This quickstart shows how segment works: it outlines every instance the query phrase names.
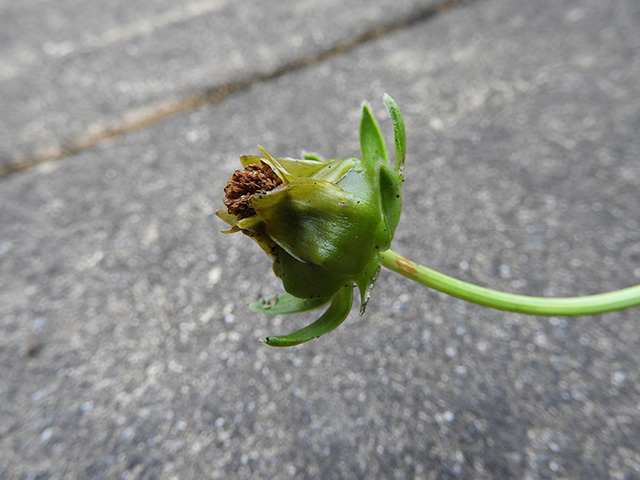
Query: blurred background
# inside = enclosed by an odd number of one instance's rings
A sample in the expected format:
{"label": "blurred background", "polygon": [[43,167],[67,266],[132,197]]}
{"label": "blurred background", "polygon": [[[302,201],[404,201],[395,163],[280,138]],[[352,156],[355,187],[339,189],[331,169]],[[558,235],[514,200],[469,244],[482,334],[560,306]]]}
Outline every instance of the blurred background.
{"label": "blurred background", "polygon": [[404,112],[408,138],[404,212],[392,247],[413,260],[467,281],[516,293],[550,296],[586,295],[636,285],[640,278],[640,3],[633,0],[602,1],[538,0],[311,2],[194,1],[178,5],[173,2],[0,1],[0,461],[0,479],[346,478],[417,479],[490,478],[635,478],[640,476],[639,312],[631,310],[595,317],[543,318],[493,311],[440,295],[389,272],[381,273],[365,317],[354,311],[341,327],[316,341],[289,349],[270,349],[257,340],[262,335],[289,332],[316,319],[318,312],[292,317],[268,317],[249,310],[249,303],[282,290],[265,255],[249,239],[220,235],[225,225],[212,214],[222,206],[222,190],[243,154],[258,154],[257,143],[279,156],[299,156],[303,150],[341,158],[359,155],[358,129],[361,101],[369,100],[389,143],[393,137],[381,95],[391,93]]}

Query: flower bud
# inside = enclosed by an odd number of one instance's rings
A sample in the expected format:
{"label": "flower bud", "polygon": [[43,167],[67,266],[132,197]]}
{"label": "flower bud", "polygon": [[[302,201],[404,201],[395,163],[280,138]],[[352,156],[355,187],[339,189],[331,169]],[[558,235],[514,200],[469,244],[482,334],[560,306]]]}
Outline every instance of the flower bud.
{"label": "flower bud", "polygon": [[405,151],[404,127],[398,106],[386,95],[385,100],[390,111],[394,126],[396,153],[395,165],[390,165],[383,138],[368,105],[364,103],[360,130],[363,159],[355,158],[325,160],[316,155],[306,155],[304,159],[276,158],[261,148],[263,156],[244,155],[240,160],[245,170],[235,172],[225,188],[225,209],[216,214],[232,227],[223,233],[243,232],[257,242],[273,261],[273,270],[282,281],[286,293],[269,302],[259,302],[254,307],[261,311],[276,313],[293,313],[320,306],[331,301],[331,305],[322,317],[312,325],[293,334],[262,339],[268,344],[285,346],[304,342],[334,328],[346,318],[351,307],[353,284],[358,285],[361,295],[361,314],[363,312],[380,268],[379,253],[389,248],[401,211],[401,189]]}

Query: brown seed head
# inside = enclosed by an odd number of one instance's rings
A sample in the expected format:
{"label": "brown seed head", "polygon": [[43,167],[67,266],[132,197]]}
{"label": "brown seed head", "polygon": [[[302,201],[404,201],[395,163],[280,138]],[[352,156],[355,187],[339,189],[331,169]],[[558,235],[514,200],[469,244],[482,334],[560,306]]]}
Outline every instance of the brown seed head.
{"label": "brown seed head", "polygon": [[275,188],[283,183],[282,181],[267,164],[261,163],[248,165],[242,171],[236,170],[224,189],[225,197],[224,204],[227,208],[229,213],[241,219],[254,215],[255,211],[251,204],[251,197],[256,194],[265,193]]}

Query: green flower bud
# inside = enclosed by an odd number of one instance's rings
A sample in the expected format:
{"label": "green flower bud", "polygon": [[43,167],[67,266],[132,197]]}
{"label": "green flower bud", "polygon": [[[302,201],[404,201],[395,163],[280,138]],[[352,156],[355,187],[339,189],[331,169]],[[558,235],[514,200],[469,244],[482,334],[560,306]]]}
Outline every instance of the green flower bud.
{"label": "green flower bud", "polygon": [[333,329],[345,319],[351,308],[353,284],[358,286],[361,296],[361,313],[363,313],[380,268],[380,252],[389,249],[401,212],[401,190],[405,152],[404,127],[399,109],[390,97],[386,95],[385,100],[393,120],[396,150],[395,165],[390,165],[386,148],[378,126],[367,104],[363,105],[360,130],[362,158],[335,159],[325,160],[316,155],[306,155],[304,159],[276,158],[261,148],[263,156],[245,155],[240,158],[244,170],[235,172],[225,188],[225,209],[216,214],[232,227],[223,233],[242,232],[255,240],[273,261],[273,270],[282,281],[286,293],[254,305],[257,310],[272,313],[296,313],[331,302],[329,309],[314,324],[290,335],[264,338],[265,344],[285,346],[301,343]]}

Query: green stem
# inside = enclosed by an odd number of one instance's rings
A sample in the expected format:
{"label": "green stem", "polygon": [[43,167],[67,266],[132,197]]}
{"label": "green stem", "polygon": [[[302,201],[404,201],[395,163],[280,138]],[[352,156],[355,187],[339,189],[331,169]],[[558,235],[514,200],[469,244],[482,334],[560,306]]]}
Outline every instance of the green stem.
{"label": "green stem", "polygon": [[410,279],[451,296],[481,305],[501,310],[541,316],[573,316],[599,314],[633,307],[640,306],[640,285],[607,293],[578,297],[556,298],[533,297],[502,292],[474,285],[448,276],[413,262],[391,250],[381,253],[383,266]]}

